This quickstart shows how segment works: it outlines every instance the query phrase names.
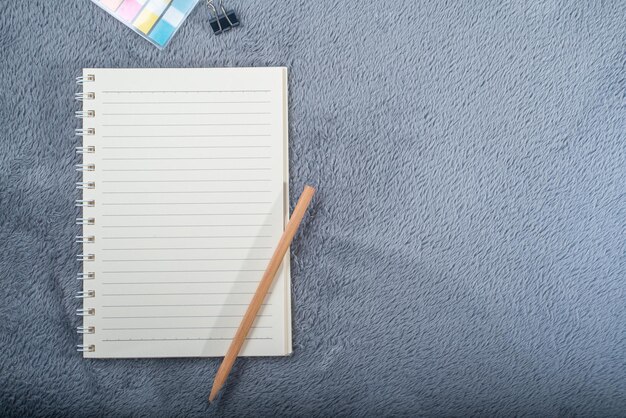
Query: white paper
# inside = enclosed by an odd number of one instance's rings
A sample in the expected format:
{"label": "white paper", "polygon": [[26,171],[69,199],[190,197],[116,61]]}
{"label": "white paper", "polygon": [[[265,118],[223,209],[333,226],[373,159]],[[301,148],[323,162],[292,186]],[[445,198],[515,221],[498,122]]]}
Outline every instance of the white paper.
{"label": "white paper", "polygon": [[[84,154],[84,164],[95,164],[95,172],[85,172],[83,181],[95,182],[95,189],[83,191],[83,200],[96,200],[95,208],[84,208],[83,217],[95,219],[95,225],[84,226],[83,236],[95,236],[95,243],[84,243],[84,254],[95,254],[95,261],[84,261],[84,272],[95,272],[95,279],[83,281],[83,291],[95,290],[95,297],[84,299],[84,308],[95,308],[95,315],[84,317],[84,327],[95,326],[95,334],[84,334],[84,345],[95,345],[95,351],[85,353],[85,357],[175,357],[224,355],[283,231],[287,215],[288,184],[286,68],[236,68],[230,69],[85,69],[83,75],[95,74],[95,81],[83,84],[84,92],[95,92],[95,99],[83,101],[84,110],[95,110],[95,117],[83,119],[83,128],[95,128],[95,135],[84,137],[83,146],[95,146],[95,153]],[[287,355],[291,350],[290,282],[287,256],[241,353],[248,356]]]}

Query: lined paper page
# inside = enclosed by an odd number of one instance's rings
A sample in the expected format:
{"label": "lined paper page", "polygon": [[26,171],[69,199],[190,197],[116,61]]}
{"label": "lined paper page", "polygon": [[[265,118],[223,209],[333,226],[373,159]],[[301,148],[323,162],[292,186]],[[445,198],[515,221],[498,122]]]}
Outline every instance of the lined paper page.
{"label": "lined paper page", "polygon": [[[84,137],[84,146],[95,145],[96,153],[84,155],[84,164],[95,163],[96,171],[84,173],[84,181],[95,181],[95,190],[84,190],[84,199],[95,199],[96,207],[84,209],[84,216],[95,218],[95,226],[84,226],[84,235],[97,237],[94,244],[84,244],[84,253],[96,255],[94,262],[84,262],[84,272],[95,272],[95,279],[84,281],[84,290],[95,290],[97,296],[83,300],[86,307],[95,307],[95,316],[84,317],[85,326],[95,326],[95,334],[84,335],[85,344],[95,344],[96,350],[85,357],[163,357],[224,355],[284,229],[287,206],[286,68],[252,68],[242,69],[85,69],[84,75],[95,74],[95,82],[84,84],[84,91],[94,91],[96,99],[84,102],[84,110],[95,110],[95,118],[84,119],[84,128],[95,128],[95,135]],[[291,351],[289,268],[286,260],[247,340],[241,355],[255,356],[284,355]]]}

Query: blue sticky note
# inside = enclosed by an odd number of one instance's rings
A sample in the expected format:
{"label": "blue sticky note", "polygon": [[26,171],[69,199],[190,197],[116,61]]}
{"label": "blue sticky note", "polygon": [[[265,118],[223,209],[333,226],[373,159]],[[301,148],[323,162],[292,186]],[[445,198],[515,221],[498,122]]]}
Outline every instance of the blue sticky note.
{"label": "blue sticky note", "polygon": [[151,39],[156,43],[161,46],[165,46],[175,32],[175,27],[163,20],[160,20],[153,28],[149,35],[150,39]]}
{"label": "blue sticky note", "polygon": [[195,0],[174,0],[171,6],[172,7],[174,7],[185,14],[189,12],[195,5],[197,1]]}

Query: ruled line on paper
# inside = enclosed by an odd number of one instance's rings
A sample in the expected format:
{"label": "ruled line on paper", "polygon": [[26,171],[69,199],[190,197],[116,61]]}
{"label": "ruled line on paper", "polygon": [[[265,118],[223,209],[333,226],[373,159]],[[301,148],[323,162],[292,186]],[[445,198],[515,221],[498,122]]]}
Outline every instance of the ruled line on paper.
{"label": "ruled line on paper", "polygon": [[191,179],[185,179],[181,180],[177,179],[167,179],[163,180],[101,180],[101,183],[193,183],[216,182],[267,182],[272,180],[270,179],[226,179],[228,180],[210,179],[197,180]]}
{"label": "ruled line on paper", "polygon": [[[208,326],[204,327],[131,327],[109,328],[102,328],[103,331],[120,330],[181,330],[204,329],[238,329],[238,326]],[[268,326],[253,326],[252,329],[271,329],[274,327]]]}
{"label": "ruled line on paper", "polygon": [[101,170],[107,172],[173,172],[178,171],[178,172],[211,171],[269,171],[272,169],[268,167],[269,168],[204,168],[191,168],[163,169],[105,169]]}
{"label": "ruled line on paper", "polygon": [[[183,307],[194,306],[194,307],[203,306],[249,306],[249,303],[235,303],[223,302],[225,303],[203,304],[163,304],[141,305],[104,305],[101,307],[107,307],[111,308],[124,307],[124,308],[129,307],[133,308],[142,307]],[[260,306],[272,306],[268,303],[264,303]]]}
{"label": "ruled line on paper", "polygon": [[178,190],[174,191],[122,191],[118,192],[108,191],[102,193],[105,194],[214,194],[247,193],[271,193],[271,190],[235,190],[237,191],[229,190],[222,191],[216,190],[208,190],[186,191],[181,191]]}
{"label": "ruled line on paper", "polygon": [[270,204],[273,202],[148,202],[123,202],[119,203],[103,203],[102,206],[124,206],[147,205],[211,205],[232,204],[236,205],[253,204]]}
{"label": "ruled line on paper", "polygon": [[208,126],[271,126],[271,123],[198,123],[185,123],[183,124],[180,123],[176,124],[103,124],[102,127],[166,127],[170,126],[177,127]]}
{"label": "ruled line on paper", "polygon": [[[210,341],[215,340],[220,340],[231,341],[233,337],[229,338],[221,338],[216,337],[212,338],[165,338],[135,339],[104,339],[100,341],[107,342],[133,342],[156,341],[196,341],[194,340],[202,341],[206,340]],[[272,340],[272,337],[246,337],[245,340]]]}
{"label": "ruled line on paper", "polygon": [[268,226],[272,226],[272,224],[204,224],[182,225],[169,225],[159,224],[157,225],[106,225],[101,227],[106,228],[166,228],[164,227],[170,228],[181,227],[179,228],[192,227],[249,227]]}
{"label": "ruled line on paper", "polygon": [[268,93],[272,90],[264,89],[253,89],[251,90],[105,90],[101,93],[108,94],[131,94],[138,93],[136,94],[155,93]]}
{"label": "ruled line on paper", "polygon": [[104,146],[100,148],[105,149],[164,149],[228,149],[246,149],[271,148],[271,145],[240,145],[238,146]]}
{"label": "ruled line on paper", "polygon": [[105,225],[101,227],[105,228],[145,228],[172,227],[230,227],[263,227],[272,226],[272,224],[265,223],[261,224],[223,224],[193,224],[189,225],[181,224],[183,225],[175,224],[167,224],[145,225]]}
{"label": "ruled line on paper", "polygon": [[225,213],[181,213],[183,214],[172,213],[166,214],[161,213],[157,214],[104,214],[99,216],[106,217],[144,217],[148,216],[152,217],[171,216],[256,216],[269,215],[272,213],[237,213],[233,214]]}
{"label": "ruled line on paper", "polygon": [[192,258],[170,259],[165,259],[160,258],[156,259],[105,259],[101,262],[153,262],[157,261],[161,262],[184,261],[269,261],[269,258]]}
{"label": "ruled line on paper", "polygon": [[116,105],[133,104],[131,105],[140,104],[203,104],[267,104],[272,102],[266,99],[265,101],[154,101],[132,102],[128,101],[118,102],[102,102],[103,105]]}
{"label": "ruled line on paper", "polygon": [[242,156],[240,157],[149,157],[114,157],[104,158],[101,160],[114,161],[150,161],[173,160],[251,160],[268,159],[272,158],[268,156]]}
{"label": "ruled line on paper", "polygon": [[155,236],[126,237],[103,237],[99,239],[179,239],[202,238],[263,238],[270,238],[272,235],[214,235],[212,236],[170,236],[166,237],[162,236],[155,237]]}
{"label": "ruled line on paper", "polygon": [[266,270],[252,269],[243,269],[231,270],[227,269],[217,270],[213,269],[213,270],[209,269],[210,270],[160,270],[138,271],[134,270],[130,271],[103,271],[102,274],[118,274],[123,273],[121,274],[140,273],[182,273],[205,272],[235,272],[233,273],[240,272],[262,272]]}
{"label": "ruled line on paper", "polygon": [[179,296],[202,295],[248,295],[256,293],[254,292],[187,292],[183,293],[129,293],[107,294],[100,295],[104,297],[119,296]]}
{"label": "ruled line on paper", "polygon": [[233,249],[238,250],[266,249],[271,249],[274,247],[268,246],[253,246],[249,247],[159,247],[129,248],[103,248],[102,251],[124,251],[147,250],[229,250]]}
{"label": "ruled line on paper", "polygon": [[[243,314],[238,315],[189,315],[173,316],[175,315],[169,316],[113,316],[103,317],[103,319],[139,319],[146,318],[144,319],[159,318],[224,318],[239,318],[243,316]],[[271,317],[271,315],[260,314],[256,317]]]}
{"label": "ruled line on paper", "polygon": [[136,112],[118,113],[108,113],[106,112],[102,114],[105,116],[172,116],[203,115],[268,115],[272,112],[150,112],[140,113]]}
{"label": "ruled line on paper", "polygon": [[[215,283],[220,284],[227,284],[250,283],[258,283],[259,280],[233,280],[229,281],[170,281],[148,282],[103,282],[103,285],[142,285],[147,284],[147,285],[170,284],[211,284]],[[213,306],[211,305],[180,305],[183,306]],[[172,306],[176,306],[176,305],[170,305]],[[166,306],[171,306],[169,305],[165,305]]]}
{"label": "ruled line on paper", "polygon": [[272,134],[221,134],[211,135],[203,134],[201,135],[102,135],[103,138],[173,138],[201,138],[205,139],[210,138],[220,138],[243,137],[270,137]]}

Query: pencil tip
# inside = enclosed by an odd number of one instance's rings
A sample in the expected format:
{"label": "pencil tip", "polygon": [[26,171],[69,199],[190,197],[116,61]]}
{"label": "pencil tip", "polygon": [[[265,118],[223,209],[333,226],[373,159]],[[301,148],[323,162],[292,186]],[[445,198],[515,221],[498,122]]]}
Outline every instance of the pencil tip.
{"label": "pencil tip", "polygon": [[222,386],[214,382],[212,387],[208,398],[210,404],[211,403],[217,398],[217,397]]}

